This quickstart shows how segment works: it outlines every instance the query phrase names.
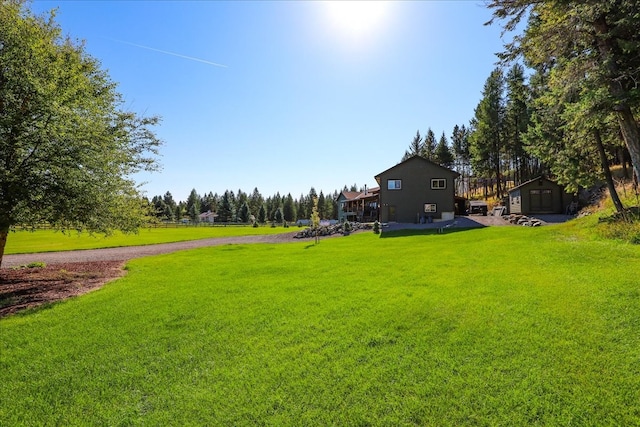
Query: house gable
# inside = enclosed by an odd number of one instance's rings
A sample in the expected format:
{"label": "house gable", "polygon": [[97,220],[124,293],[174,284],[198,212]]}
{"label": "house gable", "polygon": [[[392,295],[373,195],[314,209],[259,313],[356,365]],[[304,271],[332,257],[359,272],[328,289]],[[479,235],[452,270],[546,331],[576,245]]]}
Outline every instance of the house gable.
{"label": "house gable", "polygon": [[378,174],[375,178],[380,186],[380,219],[384,222],[395,222],[412,223],[420,221],[453,217],[455,210],[455,180],[460,174],[421,157],[414,156]]}

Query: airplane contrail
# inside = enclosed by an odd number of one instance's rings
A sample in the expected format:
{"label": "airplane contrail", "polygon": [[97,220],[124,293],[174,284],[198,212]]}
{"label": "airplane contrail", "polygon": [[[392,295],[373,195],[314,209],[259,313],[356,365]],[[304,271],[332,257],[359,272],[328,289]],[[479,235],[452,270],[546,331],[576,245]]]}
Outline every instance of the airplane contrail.
{"label": "airplane contrail", "polygon": [[120,43],[125,44],[136,47],[161,53],[174,56],[181,58],[203,63],[214,66],[224,68],[228,68],[228,66],[226,65],[213,62],[202,59],[184,55],[177,53],[163,50],[130,42],[109,38],[111,40]]}

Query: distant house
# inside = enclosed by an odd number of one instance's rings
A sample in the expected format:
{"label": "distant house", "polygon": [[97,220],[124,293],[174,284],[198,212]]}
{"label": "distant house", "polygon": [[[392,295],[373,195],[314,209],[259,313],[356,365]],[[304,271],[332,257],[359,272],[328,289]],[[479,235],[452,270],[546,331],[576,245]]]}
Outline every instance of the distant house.
{"label": "distant house", "polygon": [[207,212],[199,214],[199,220],[200,222],[213,223],[215,222],[215,218],[219,215],[210,211],[207,211]]}
{"label": "distant house", "polygon": [[572,201],[572,196],[565,191],[559,184],[544,177],[540,176],[515,187],[508,191],[509,207],[509,212],[515,214],[533,215],[538,214],[561,214],[566,212],[568,207]]}
{"label": "distant house", "polygon": [[381,222],[390,222],[411,223],[453,219],[455,215],[455,180],[459,175],[458,173],[419,156],[414,156],[378,174],[375,178],[380,186],[379,193],[379,217]]}
{"label": "distant house", "polygon": [[360,192],[342,191],[338,197],[337,201],[338,207],[338,222],[348,221],[363,222],[372,222],[378,220],[379,206],[379,202],[378,198],[380,189],[378,187],[369,189],[365,187],[364,191]]}

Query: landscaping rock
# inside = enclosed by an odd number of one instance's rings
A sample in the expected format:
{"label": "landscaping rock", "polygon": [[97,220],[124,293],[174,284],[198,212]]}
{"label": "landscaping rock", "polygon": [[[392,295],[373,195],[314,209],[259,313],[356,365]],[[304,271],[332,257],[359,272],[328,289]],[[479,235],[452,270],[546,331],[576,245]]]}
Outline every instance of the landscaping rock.
{"label": "landscaping rock", "polygon": [[517,214],[511,214],[508,216],[504,217],[505,220],[513,224],[517,224],[518,225],[535,227],[540,226],[543,224],[541,220],[523,215]]}
{"label": "landscaping rock", "polygon": [[[317,232],[319,236],[330,236],[336,234],[344,234],[344,228],[343,224],[335,224],[331,225],[323,225],[318,228]],[[315,230],[312,228],[307,228],[300,231],[292,237],[294,238],[299,239],[311,238],[315,237]],[[372,224],[364,223],[350,222],[351,228],[350,232],[354,232],[358,230],[370,230],[373,228]]]}

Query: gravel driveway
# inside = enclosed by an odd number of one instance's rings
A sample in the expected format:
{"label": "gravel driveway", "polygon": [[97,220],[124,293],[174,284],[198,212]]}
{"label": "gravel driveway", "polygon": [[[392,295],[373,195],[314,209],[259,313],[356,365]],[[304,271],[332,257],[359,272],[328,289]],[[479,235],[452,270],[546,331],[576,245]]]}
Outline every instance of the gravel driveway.
{"label": "gravel driveway", "polygon": [[149,245],[99,249],[53,252],[8,255],[4,255],[2,262],[2,268],[24,265],[33,262],[44,262],[48,264],[56,264],[74,262],[109,261],[124,261],[147,256],[174,252],[176,251],[211,246],[216,246],[232,244],[265,243],[271,243],[294,242],[293,236],[298,232],[268,235],[244,236],[236,237],[214,238],[180,242]]}

